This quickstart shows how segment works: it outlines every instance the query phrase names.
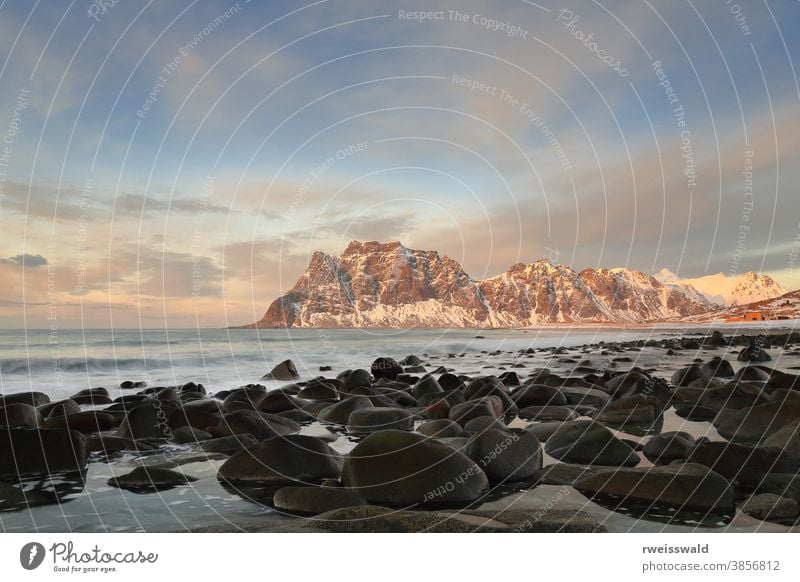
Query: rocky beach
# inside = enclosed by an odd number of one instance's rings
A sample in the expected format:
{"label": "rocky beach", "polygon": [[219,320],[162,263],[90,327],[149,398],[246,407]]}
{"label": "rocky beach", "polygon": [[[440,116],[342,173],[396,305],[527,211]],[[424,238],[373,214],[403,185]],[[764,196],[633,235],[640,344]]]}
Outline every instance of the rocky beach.
{"label": "rocky beach", "polygon": [[460,331],[464,349],[448,352],[433,338],[419,352],[397,356],[387,335],[363,340],[360,368],[332,358],[329,365],[285,359],[250,383],[216,389],[195,379],[169,385],[131,375],[113,387],[86,387],[58,399],[44,390],[4,392],[0,400],[0,523],[5,531],[429,531],[434,532],[793,531],[800,515],[800,337],[789,327],[743,328],[722,325],[721,329],[606,333],[601,340],[542,347],[525,331]]}

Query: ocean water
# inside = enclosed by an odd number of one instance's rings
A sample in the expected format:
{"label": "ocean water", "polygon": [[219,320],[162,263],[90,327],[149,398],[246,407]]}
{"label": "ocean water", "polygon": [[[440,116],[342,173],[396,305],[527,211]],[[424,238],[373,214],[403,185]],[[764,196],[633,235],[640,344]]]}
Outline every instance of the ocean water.
{"label": "ocean water", "polygon": [[[685,351],[667,359],[660,348],[603,355],[602,347],[586,345],[709,333],[709,329],[668,326],[638,327],[558,327],[518,330],[92,330],[60,331],[53,336],[46,331],[0,331],[0,388],[3,394],[34,389],[49,394],[52,399],[64,398],[86,387],[106,386],[114,397],[125,392],[118,387],[123,380],[146,380],[150,386],[174,385],[192,381],[203,383],[210,392],[257,381],[277,363],[289,357],[295,361],[302,380],[320,375],[333,376],[347,368],[368,367],[377,355],[400,359],[412,353],[421,357],[430,371],[441,365],[468,375],[498,374],[521,362],[525,368],[514,368],[523,380],[536,368],[547,367],[557,374],[569,374],[579,360],[598,368],[610,367],[620,370],[636,365],[655,370],[664,379],[696,358],[726,357],[738,368],[735,354],[724,349]],[[222,459],[208,458],[181,465],[178,469],[198,479],[192,485],[145,495],[108,486],[107,479],[124,474],[152,456],[189,454],[189,446],[165,444],[158,450],[144,453],[128,452],[108,458],[93,454],[84,475],[17,484],[0,482],[0,532],[51,532],[182,531],[208,527],[245,527],[256,522],[259,527],[277,528],[293,519],[272,508],[255,494],[227,489],[215,477]],[[508,506],[538,511],[551,506],[557,497],[559,509],[581,509],[593,515],[610,531],[658,532],[662,531],[749,532],[792,531],[797,528],[759,521],[738,512],[733,516],[672,516],[667,509],[640,515],[635,507],[612,510],[569,487],[541,486],[497,491],[480,508],[490,510]],[[614,431],[621,437],[644,444],[651,435],[676,429],[722,441],[711,423],[682,420],[670,409],[652,426],[621,427]],[[323,438],[337,451],[345,455],[360,439],[338,428],[314,422],[302,428],[302,433]],[[772,350],[772,366],[795,373],[800,366],[800,349],[788,351]],[[758,334],[764,326],[714,325],[727,334],[741,333]],[[541,351],[520,356],[519,349],[564,346],[560,354]],[[794,330],[785,324],[769,326],[771,332]],[[320,365],[331,366],[331,371],[320,373]],[[556,462],[545,453],[544,464]],[[286,382],[269,382],[270,387],[282,386]],[[643,456],[640,466],[650,465]],[[513,426],[525,426],[518,418]]]}
{"label": "ocean water", "polygon": [[680,335],[680,330],[664,326],[626,328],[622,327],[569,327],[565,326],[520,330],[332,330],[318,329],[275,330],[178,329],[172,330],[59,330],[53,334],[47,330],[0,330],[0,393],[34,390],[47,393],[52,399],[65,398],[83,388],[104,386],[116,397],[119,385],[123,380],[145,380],[150,385],[175,385],[190,381],[201,382],[211,391],[235,387],[257,381],[276,364],[288,358],[293,359],[303,379],[318,376],[320,365],[332,366],[332,375],[349,368],[368,367],[377,356],[404,357],[409,354],[443,356],[451,353],[473,355],[481,351],[516,350],[530,347],[573,346],[602,341],[612,342]]}

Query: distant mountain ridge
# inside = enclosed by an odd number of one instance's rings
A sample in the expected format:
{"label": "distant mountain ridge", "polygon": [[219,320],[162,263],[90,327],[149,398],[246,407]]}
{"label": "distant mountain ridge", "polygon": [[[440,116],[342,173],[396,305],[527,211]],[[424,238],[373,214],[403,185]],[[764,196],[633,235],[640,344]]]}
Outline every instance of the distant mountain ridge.
{"label": "distant mountain ridge", "polygon": [[654,275],[656,279],[665,284],[670,284],[693,288],[711,302],[722,307],[729,307],[745,305],[779,297],[787,293],[777,282],[767,275],[751,272],[731,276],[721,273],[694,278],[681,278],[667,269],[663,269]]}
{"label": "distant mountain ridge", "polygon": [[590,323],[595,322],[636,323],[696,316],[719,309],[719,305],[691,286],[676,281],[664,282],[644,273],[626,268],[588,268],[581,271],[543,259],[530,264],[517,263],[500,275],[477,281],[466,273],[458,262],[435,251],[409,249],[398,242],[352,241],[339,258],[319,251],[313,254],[306,270],[289,292],[272,302],[260,321],[243,327],[252,328],[313,327],[317,328],[440,327],[519,327],[549,323]]}

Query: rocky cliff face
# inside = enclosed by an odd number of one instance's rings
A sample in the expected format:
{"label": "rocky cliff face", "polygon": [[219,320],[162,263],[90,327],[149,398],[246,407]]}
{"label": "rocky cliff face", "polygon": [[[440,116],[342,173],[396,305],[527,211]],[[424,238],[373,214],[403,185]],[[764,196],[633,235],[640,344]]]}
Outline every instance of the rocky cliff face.
{"label": "rocky cliff face", "polygon": [[713,309],[714,305],[695,291],[676,284],[665,284],[643,273],[626,269],[585,269],[579,273],[566,266],[554,264],[544,259],[528,265],[519,263],[500,275],[481,281],[473,280],[457,262],[434,251],[411,250],[398,242],[352,242],[339,258],[319,252],[314,253],[307,269],[290,292],[272,303],[262,319],[248,327],[507,327],[559,322],[641,322],[700,314]]}

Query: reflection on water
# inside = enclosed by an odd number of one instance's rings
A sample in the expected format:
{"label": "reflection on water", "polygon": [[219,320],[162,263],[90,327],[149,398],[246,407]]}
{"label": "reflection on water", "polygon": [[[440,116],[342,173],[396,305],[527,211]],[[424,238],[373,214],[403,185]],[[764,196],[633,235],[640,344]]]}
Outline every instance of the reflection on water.
{"label": "reflection on water", "polygon": [[596,495],[591,497],[592,501],[605,508],[639,520],[645,520],[660,523],[686,526],[704,529],[712,529],[722,527],[732,523],[735,514],[718,513],[703,511],[695,511],[650,503],[640,503],[616,496],[610,495]]}
{"label": "reflection on water", "polygon": [[7,481],[0,482],[0,511],[12,511],[52,504],[58,504],[68,501],[84,491],[86,482],[86,471],[71,473],[55,474],[42,478]]}

